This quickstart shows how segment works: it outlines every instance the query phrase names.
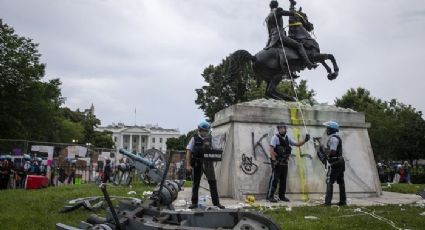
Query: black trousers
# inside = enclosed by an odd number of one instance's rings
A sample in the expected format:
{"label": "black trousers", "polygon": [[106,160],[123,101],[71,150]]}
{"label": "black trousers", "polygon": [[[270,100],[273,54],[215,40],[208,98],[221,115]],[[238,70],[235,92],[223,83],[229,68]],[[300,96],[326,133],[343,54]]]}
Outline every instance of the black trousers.
{"label": "black trousers", "polygon": [[327,204],[331,204],[333,193],[333,185],[336,181],[338,183],[339,187],[340,198],[340,202],[345,203],[346,201],[345,183],[344,178],[345,167],[345,163],[343,159],[342,159],[337,162],[333,163],[331,163],[331,165],[328,169],[326,181],[327,185],[326,191],[325,202]]}
{"label": "black trousers", "polygon": [[304,62],[309,63],[310,61],[303,45],[297,41],[287,36],[283,32],[283,28],[281,31],[280,30],[281,34],[279,37],[279,34],[277,30],[273,30],[271,34],[270,42],[271,43],[267,45],[266,49],[270,48],[274,46],[278,47],[276,48],[281,48],[280,46],[275,46],[282,40],[283,45],[291,48],[296,49],[301,58]]}
{"label": "black trousers", "polygon": [[276,189],[278,184],[279,184],[279,188],[278,192],[279,198],[281,198],[285,197],[286,189],[286,185],[288,170],[288,166],[287,162],[283,164],[279,164],[275,166],[272,172],[272,175],[269,182],[269,187],[267,195],[267,198],[273,198]]}
{"label": "black trousers", "polygon": [[204,173],[208,181],[211,196],[213,205],[220,205],[217,187],[217,183],[215,178],[215,174],[213,164],[212,162],[196,160],[194,163],[192,173],[193,184],[192,189],[192,199],[191,197],[192,204],[198,204],[198,196],[200,184],[200,179]]}
{"label": "black trousers", "polygon": [[7,189],[8,187],[10,176],[9,174],[2,174],[0,177],[0,189]]}

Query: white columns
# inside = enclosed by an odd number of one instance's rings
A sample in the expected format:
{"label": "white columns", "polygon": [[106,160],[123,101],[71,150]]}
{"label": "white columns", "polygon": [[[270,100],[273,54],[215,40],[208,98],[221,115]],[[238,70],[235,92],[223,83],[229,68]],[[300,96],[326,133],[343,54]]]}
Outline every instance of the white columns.
{"label": "white columns", "polygon": [[120,144],[118,148],[118,149],[123,148],[124,148],[123,143],[124,138],[124,134],[121,134],[120,137]]}
{"label": "white columns", "polygon": [[132,145],[133,141],[132,138],[132,134],[130,134],[130,139],[129,143],[130,141],[129,146],[129,150],[127,151],[132,152],[133,148],[132,150]]}
{"label": "white columns", "polygon": [[137,136],[139,137],[139,152],[142,152],[142,135]]}

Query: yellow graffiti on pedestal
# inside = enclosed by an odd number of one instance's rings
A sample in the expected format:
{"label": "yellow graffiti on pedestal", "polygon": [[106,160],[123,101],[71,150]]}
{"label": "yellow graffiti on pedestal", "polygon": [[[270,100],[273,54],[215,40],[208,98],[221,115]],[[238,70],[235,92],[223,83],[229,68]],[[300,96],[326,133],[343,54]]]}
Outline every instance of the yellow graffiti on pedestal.
{"label": "yellow graffiti on pedestal", "polygon": [[[303,168],[303,162],[301,158],[301,151],[300,147],[296,147],[295,151],[298,168],[302,197],[303,201],[305,201],[309,200],[306,182]],[[300,119],[298,117],[298,109],[296,108],[290,108],[290,112],[291,124],[294,125],[300,125],[301,123]],[[300,137],[300,132],[299,128],[295,127],[293,129],[293,135],[296,140],[299,141]]]}

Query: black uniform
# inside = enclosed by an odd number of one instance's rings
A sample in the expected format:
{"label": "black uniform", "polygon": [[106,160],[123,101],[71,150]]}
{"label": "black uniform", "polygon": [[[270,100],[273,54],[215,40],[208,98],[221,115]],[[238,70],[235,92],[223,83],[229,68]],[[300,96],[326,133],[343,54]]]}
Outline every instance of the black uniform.
{"label": "black uniform", "polygon": [[0,171],[0,189],[8,189],[8,187],[11,171],[11,165],[9,161],[7,160],[2,160],[4,161],[0,162],[1,166]]}
{"label": "black uniform", "polygon": [[287,36],[285,30],[283,26],[283,21],[282,16],[294,16],[294,9],[292,6],[290,11],[286,11],[279,7],[278,8],[271,9],[271,11],[264,21],[266,21],[269,35],[269,38],[265,48],[263,49],[268,49],[272,47],[276,47],[281,48],[279,45],[281,40],[283,45],[297,50],[298,53],[305,63],[311,64],[303,45],[295,40]]}
{"label": "black uniform", "polygon": [[344,177],[345,166],[345,162],[342,153],[342,142],[340,137],[336,134],[332,134],[329,138],[328,142],[326,147],[329,152],[330,148],[330,142],[333,137],[338,139],[338,143],[336,152],[336,156],[330,156],[328,161],[329,161],[330,166],[328,169],[326,180],[327,185],[325,201],[325,204],[330,205],[332,200],[333,190],[333,185],[336,181],[339,186],[340,200],[339,204],[344,205],[346,204],[346,197]]}
{"label": "black uniform", "polygon": [[192,173],[193,183],[192,192],[192,196],[191,200],[193,205],[198,203],[198,195],[200,183],[201,178],[203,173],[204,173],[208,181],[212,200],[213,205],[217,206],[221,206],[219,200],[217,185],[213,164],[211,161],[203,161],[202,159],[204,154],[211,150],[211,135],[207,138],[201,138],[197,133],[194,137],[194,144],[192,149],[189,149],[192,155],[192,159],[190,163],[193,168]]}
{"label": "black uniform", "polygon": [[288,172],[288,163],[289,157],[291,153],[291,148],[287,134],[283,137],[277,133],[276,135],[279,139],[279,145],[274,146],[274,150],[276,154],[276,162],[271,163],[273,164],[272,175],[269,182],[269,187],[267,195],[267,199],[273,199],[275,190],[279,181],[279,189],[278,194],[280,199],[283,200],[285,199],[286,185],[287,176]]}

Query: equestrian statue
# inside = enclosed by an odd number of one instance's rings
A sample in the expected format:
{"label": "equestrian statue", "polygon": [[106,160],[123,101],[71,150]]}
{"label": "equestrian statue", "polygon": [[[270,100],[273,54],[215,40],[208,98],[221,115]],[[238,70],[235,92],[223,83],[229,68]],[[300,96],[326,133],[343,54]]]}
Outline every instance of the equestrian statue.
{"label": "equestrian statue", "polygon": [[[242,69],[246,64],[251,64],[258,84],[263,80],[267,83],[265,97],[280,100],[295,101],[295,98],[277,92],[276,88],[283,79],[298,78],[296,73],[306,68],[313,69],[317,67],[317,63],[323,64],[328,73],[327,79],[334,80],[338,76],[339,68],[333,55],[329,54],[320,53],[319,45],[316,41],[310,34],[314,29],[313,24],[309,22],[307,15],[303,12],[301,6],[297,11],[295,7],[296,3],[294,0],[290,0],[290,6],[289,11],[285,10],[278,6],[278,2],[275,0],[270,1],[270,12],[265,20],[267,26],[269,38],[265,48],[253,56],[247,50],[239,50],[230,55],[229,81],[232,81],[239,77]],[[283,16],[289,16],[288,34],[287,36],[283,23]],[[330,60],[333,65],[333,70],[327,65],[326,60]]]}

